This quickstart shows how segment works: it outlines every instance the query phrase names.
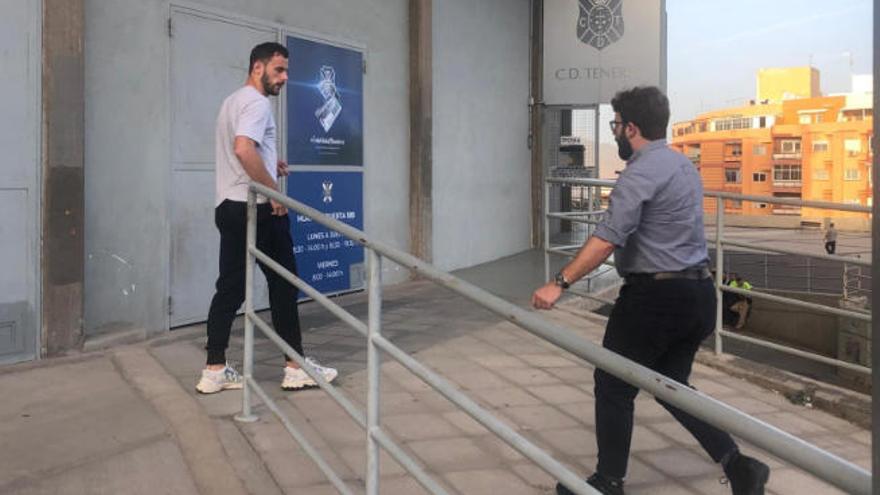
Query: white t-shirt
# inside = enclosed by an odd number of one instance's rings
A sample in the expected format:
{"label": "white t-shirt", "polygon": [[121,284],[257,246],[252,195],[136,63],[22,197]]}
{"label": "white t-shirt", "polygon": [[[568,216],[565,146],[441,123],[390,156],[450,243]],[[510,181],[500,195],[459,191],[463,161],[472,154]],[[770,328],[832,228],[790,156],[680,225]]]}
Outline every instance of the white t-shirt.
{"label": "white t-shirt", "polygon": [[[250,179],[234,152],[234,142],[236,136],[248,137],[256,143],[257,149],[270,176],[277,181],[277,130],[269,99],[251,86],[246,85],[233,93],[225,99],[218,114],[215,135],[215,172],[216,188],[215,207],[227,199],[235,201],[247,201],[248,183]],[[265,202],[265,198],[257,200]]]}

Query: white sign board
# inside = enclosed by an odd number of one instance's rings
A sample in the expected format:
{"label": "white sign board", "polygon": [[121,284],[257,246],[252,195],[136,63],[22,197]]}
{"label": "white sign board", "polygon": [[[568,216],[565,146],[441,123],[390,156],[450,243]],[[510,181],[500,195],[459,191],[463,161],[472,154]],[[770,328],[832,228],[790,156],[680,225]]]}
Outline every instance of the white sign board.
{"label": "white sign board", "polygon": [[639,85],[665,86],[666,44],[665,13],[665,0],[544,0],[543,27],[543,100],[546,105],[593,105],[609,102],[617,91]]}

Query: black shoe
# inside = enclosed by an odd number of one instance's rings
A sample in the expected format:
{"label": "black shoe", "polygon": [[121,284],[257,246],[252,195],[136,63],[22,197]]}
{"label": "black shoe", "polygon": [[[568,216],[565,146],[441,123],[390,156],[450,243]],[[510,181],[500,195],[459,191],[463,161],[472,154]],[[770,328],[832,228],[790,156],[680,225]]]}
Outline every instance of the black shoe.
{"label": "black shoe", "polygon": [[733,495],[764,495],[764,487],[768,480],[770,471],[768,466],[759,460],[738,453],[725,465],[724,470],[725,474],[730,483]]}
{"label": "black shoe", "polygon": [[[624,495],[623,486],[623,481],[609,478],[598,473],[595,473],[586,480],[587,483],[605,495]],[[557,495],[574,495],[574,493],[566,487],[560,483],[557,483],[556,488]]]}

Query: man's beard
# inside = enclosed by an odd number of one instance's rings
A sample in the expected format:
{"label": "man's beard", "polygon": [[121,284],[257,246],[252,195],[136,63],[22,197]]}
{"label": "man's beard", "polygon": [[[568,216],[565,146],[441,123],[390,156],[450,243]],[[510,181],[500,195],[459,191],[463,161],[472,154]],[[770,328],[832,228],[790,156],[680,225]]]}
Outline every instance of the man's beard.
{"label": "man's beard", "polygon": [[267,74],[264,74],[261,78],[261,83],[265,92],[270,95],[277,96],[280,92],[280,90],[284,83],[271,84]]}
{"label": "man's beard", "polygon": [[631,144],[628,139],[624,136],[614,136],[618,147],[618,154],[621,159],[625,161],[629,160],[632,156],[634,152]]}

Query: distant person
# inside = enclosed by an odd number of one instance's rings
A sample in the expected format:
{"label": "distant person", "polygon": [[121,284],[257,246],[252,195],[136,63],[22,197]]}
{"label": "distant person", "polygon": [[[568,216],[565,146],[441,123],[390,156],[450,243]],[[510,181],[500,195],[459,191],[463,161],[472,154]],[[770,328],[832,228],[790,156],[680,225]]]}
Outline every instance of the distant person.
{"label": "distant person", "polygon": [[[216,187],[214,222],[220,234],[219,274],[207,321],[207,364],[196,387],[198,392],[208,394],[242,387],[242,378],[225,360],[233,320],[245,297],[247,201],[249,181],[254,181],[277,190],[277,175],[287,173],[286,165],[277,158],[277,130],[269,96],[277,96],[288,79],[288,50],[278,43],[268,42],[255,46],[250,55],[249,74],[245,85],[234,92],[224,100],[217,118],[215,135]],[[292,273],[297,273],[286,206],[274,201],[258,197],[256,247]],[[295,288],[280,275],[260,263],[268,284],[272,321],[276,331],[298,354],[303,354]],[[315,381],[287,355],[281,387],[285,390],[294,390],[317,385]],[[313,359],[307,358],[313,368],[329,382],[337,376],[337,370],[318,365]]]}
{"label": "distant person", "polygon": [[829,226],[824,235],[824,246],[827,254],[835,254],[836,249],[836,245],[838,233],[833,222],[828,225]]}
{"label": "distant person", "polygon": [[[532,304],[539,309],[550,309],[570,285],[599,266],[613,252],[618,273],[625,281],[608,320],[603,341],[603,347],[687,385],[695,354],[701,343],[715,328],[716,294],[707,266],[709,261],[703,223],[703,189],[699,173],[685,156],[669,147],[665,140],[670,112],[668,98],[656,87],[638,87],[617,93],[611,103],[616,117],[610,124],[618,146],[618,153],[627,163],[611,194],[608,208],[603,220],[572,261],[532,295]],[[597,367],[595,374],[595,418],[598,458],[596,471],[586,482],[604,494],[622,494],[628,462],[633,425],[634,400],[640,389]],[[697,439],[714,461],[720,463],[735,494],[760,494],[769,477],[769,468],[764,463],[742,454],[729,434],[667,403],[659,401]],[[555,493],[562,495],[572,494],[568,488],[559,482]]]}
{"label": "distant person", "polygon": [[[752,301],[751,298],[738,294],[734,294],[736,297],[736,302],[731,305],[731,310],[738,314],[738,320],[734,327],[738,330],[743,328],[750,311]],[[735,275],[735,278],[729,283],[730,287],[737,288],[748,291],[752,290],[752,285],[739,275]]]}

